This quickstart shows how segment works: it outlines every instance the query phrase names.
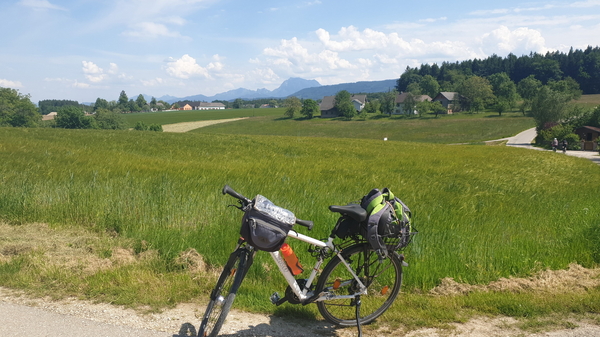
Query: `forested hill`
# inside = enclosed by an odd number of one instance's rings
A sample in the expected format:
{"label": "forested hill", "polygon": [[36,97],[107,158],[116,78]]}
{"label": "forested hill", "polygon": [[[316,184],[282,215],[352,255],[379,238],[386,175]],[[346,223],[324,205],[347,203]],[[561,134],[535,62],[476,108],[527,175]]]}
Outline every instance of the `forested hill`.
{"label": "forested hill", "polygon": [[518,57],[511,53],[507,57],[503,58],[495,54],[485,59],[476,59],[452,63],[444,62],[441,66],[425,64],[416,69],[408,67],[397,81],[397,90],[406,91],[407,86],[411,83],[420,81],[423,76],[430,75],[437,80],[443,91],[454,91],[452,87],[460,77],[473,75],[484,77],[497,73],[505,72],[513,82],[517,83],[528,76],[533,75],[544,84],[551,80],[558,81],[570,77],[579,83],[580,87],[584,94],[600,94],[600,47],[589,47],[584,50],[571,50],[567,53],[559,52],[549,52],[545,54],[532,53]]}

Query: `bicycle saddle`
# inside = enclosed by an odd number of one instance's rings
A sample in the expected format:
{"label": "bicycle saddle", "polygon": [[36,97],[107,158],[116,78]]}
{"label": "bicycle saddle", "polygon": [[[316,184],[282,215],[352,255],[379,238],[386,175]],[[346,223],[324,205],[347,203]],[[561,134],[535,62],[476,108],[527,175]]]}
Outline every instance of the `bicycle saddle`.
{"label": "bicycle saddle", "polygon": [[349,204],[345,206],[340,206],[332,205],[328,207],[330,211],[339,213],[345,216],[348,216],[357,221],[361,222],[367,219],[367,214],[366,210],[357,204]]}

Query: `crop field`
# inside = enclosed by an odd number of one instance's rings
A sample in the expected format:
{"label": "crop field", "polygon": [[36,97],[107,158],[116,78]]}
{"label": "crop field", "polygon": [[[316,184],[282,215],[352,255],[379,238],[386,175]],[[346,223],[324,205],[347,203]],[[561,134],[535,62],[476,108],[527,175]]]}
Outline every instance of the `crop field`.
{"label": "crop field", "polygon": [[[337,218],[326,207],[356,201],[373,188],[388,187],[412,209],[418,234],[405,253],[410,266],[405,269],[404,298],[390,310],[390,319],[406,323],[407,306],[421,312],[413,319],[418,326],[423,305],[435,305],[417,294],[431,290],[447,277],[470,284],[485,284],[508,276],[523,277],[544,269],[563,269],[573,262],[589,268],[600,263],[600,213],[597,200],[600,177],[598,166],[587,160],[554,153],[496,146],[467,146],[367,139],[285,136],[202,133],[178,134],[124,131],[0,128],[0,219],[16,228],[42,222],[57,230],[75,228],[104,236],[116,246],[96,245],[84,240],[64,245],[64,249],[82,249],[99,261],[115,259],[120,250],[128,248],[137,264],[116,264],[110,269],[75,263],[51,265],[39,261],[48,254],[25,244],[0,246],[0,285],[28,289],[43,295],[73,295],[117,304],[158,307],[185,301],[205,301],[214,283],[214,277],[238,239],[241,213],[227,206],[234,200],[219,193],[225,183],[249,197],[260,193],[303,219],[315,220],[315,229],[309,234],[303,227],[296,230],[321,239],[327,237]],[[284,291],[283,282],[266,254],[259,254],[241,290],[234,306],[256,311],[274,311],[267,297],[274,291]],[[180,260],[191,247],[197,251],[206,266],[203,273],[193,273],[189,264]],[[515,307],[521,300],[482,298],[483,307]],[[290,242],[306,266],[313,260],[302,243]],[[299,309],[304,315],[315,315],[312,305]],[[459,318],[450,315],[445,318],[428,317],[432,321],[452,321]],[[293,309],[285,306],[276,310],[283,314]],[[448,308],[441,306],[437,312],[447,314]],[[600,310],[592,305],[578,310]],[[275,121],[284,124],[296,121]]]}
{"label": "crop field", "polygon": [[162,125],[186,122],[212,120],[239,118],[244,117],[267,116],[282,116],[284,112],[284,108],[265,108],[261,109],[235,109],[213,110],[170,111],[124,114],[123,115],[129,127],[133,127],[138,121],[142,121],[147,125],[154,124],[158,124]]}
{"label": "crop field", "polygon": [[314,118],[310,120],[300,119],[290,119],[279,116],[267,116],[252,118],[241,121],[199,128],[190,132],[206,134],[212,133],[235,134],[272,135],[291,135],[301,137],[320,137],[382,139],[386,138],[391,141],[402,141],[436,143],[473,143],[503,138],[512,136],[519,132],[535,126],[533,120],[518,113],[511,113],[500,116],[491,113],[481,114],[468,114],[446,115],[442,117],[410,118],[399,116],[378,115],[364,120],[357,120],[347,121],[339,119],[326,119]]}

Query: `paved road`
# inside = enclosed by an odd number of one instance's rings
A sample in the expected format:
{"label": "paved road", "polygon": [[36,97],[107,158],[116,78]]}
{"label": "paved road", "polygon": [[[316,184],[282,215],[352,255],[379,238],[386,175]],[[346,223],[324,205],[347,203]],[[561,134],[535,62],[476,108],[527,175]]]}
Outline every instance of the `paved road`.
{"label": "paved road", "polygon": [[174,335],[167,333],[108,324],[87,319],[50,312],[42,309],[16,304],[6,303],[0,302],[0,335],[14,337],[30,337],[34,336],[45,337],[85,337],[89,336],[102,337],[118,337],[133,336],[156,337],[170,337]]}
{"label": "paved road", "polygon": [[[506,138],[503,140],[507,140],[507,146],[519,147],[536,150],[550,151],[541,148],[532,146],[531,144],[536,137],[536,133],[535,128],[531,128],[520,133],[513,137]],[[568,150],[565,154],[572,156],[584,158],[588,159],[595,163],[600,165],[600,156],[598,152],[594,151],[576,151]],[[561,153],[558,150],[557,153]]]}

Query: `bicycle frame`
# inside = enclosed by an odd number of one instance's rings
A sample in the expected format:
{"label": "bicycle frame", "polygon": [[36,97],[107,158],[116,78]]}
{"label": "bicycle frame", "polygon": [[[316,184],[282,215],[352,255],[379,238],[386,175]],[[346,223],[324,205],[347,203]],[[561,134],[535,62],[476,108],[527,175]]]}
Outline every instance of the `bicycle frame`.
{"label": "bicycle frame", "polygon": [[[358,295],[366,295],[367,289],[355,272],[342,256],[340,251],[335,248],[333,244],[333,238],[330,237],[326,242],[292,231],[287,233],[289,237],[305,242],[317,247],[328,249],[334,252],[345,266],[359,286],[359,293],[348,295],[332,295],[325,292],[321,293],[315,301],[319,301],[335,299],[348,299],[354,298]],[[303,289],[300,286],[292,273],[291,273],[279,251],[269,252],[281,272],[285,278],[291,289],[301,302],[313,297],[314,293],[308,290],[317,276],[318,270],[325,260],[320,256],[312,269],[311,273]]]}

